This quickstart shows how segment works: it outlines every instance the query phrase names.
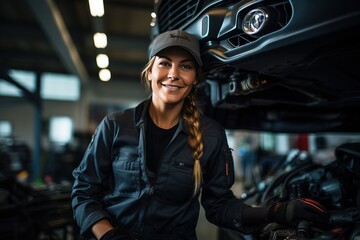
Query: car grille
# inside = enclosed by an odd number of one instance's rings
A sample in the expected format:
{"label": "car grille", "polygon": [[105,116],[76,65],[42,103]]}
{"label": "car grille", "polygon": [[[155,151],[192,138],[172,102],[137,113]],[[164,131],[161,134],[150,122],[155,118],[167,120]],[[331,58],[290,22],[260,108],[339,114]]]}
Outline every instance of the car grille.
{"label": "car grille", "polygon": [[159,24],[160,33],[169,30],[178,29],[186,23],[189,22],[189,19],[193,18],[200,4],[201,0],[175,0],[167,1],[163,0],[158,10]]}

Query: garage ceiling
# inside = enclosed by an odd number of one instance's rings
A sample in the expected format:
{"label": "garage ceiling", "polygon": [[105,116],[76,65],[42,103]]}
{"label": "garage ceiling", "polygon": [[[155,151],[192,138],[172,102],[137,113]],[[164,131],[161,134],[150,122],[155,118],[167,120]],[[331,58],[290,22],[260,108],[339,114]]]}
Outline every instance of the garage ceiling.
{"label": "garage ceiling", "polygon": [[[150,41],[150,14],[153,9],[153,2],[148,0],[104,0],[105,15],[100,18],[91,16],[87,0],[13,0],[9,1],[0,1],[0,70],[15,69],[29,70],[41,72],[49,72],[70,73],[78,75],[83,82],[92,81],[99,81],[98,75],[99,69],[96,64],[96,57],[98,53],[106,53],[109,57],[109,68],[112,76],[111,81],[139,81],[139,74],[147,60],[147,48]],[[105,49],[96,49],[93,42],[93,34],[99,31],[106,33],[108,44]]]}

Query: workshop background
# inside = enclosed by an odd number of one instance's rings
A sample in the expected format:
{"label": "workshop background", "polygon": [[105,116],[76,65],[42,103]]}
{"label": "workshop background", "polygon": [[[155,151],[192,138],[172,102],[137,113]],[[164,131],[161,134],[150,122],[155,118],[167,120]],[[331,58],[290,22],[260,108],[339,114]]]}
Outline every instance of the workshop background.
{"label": "workshop background", "polygon": [[[107,113],[130,107],[148,97],[140,80],[140,73],[147,61],[147,52],[150,41],[153,6],[153,2],[148,0],[105,0],[103,6],[103,10],[93,16],[87,0],[13,0],[0,2],[0,209],[0,239],[81,239],[72,218],[69,195],[72,182],[71,172],[80,161],[95,128],[99,122]],[[316,149],[321,150],[316,152],[319,161],[333,158],[333,150],[339,143],[360,138],[355,135],[339,135],[335,138],[327,135],[295,134],[276,134],[234,130],[227,131],[230,147],[234,149],[233,153],[235,162],[236,182],[233,188],[235,195],[240,196],[244,188],[251,186],[252,182],[247,176],[245,160],[253,159],[259,148],[267,159],[273,160],[283,156],[293,148],[312,151]],[[197,230],[199,240],[217,240],[217,227],[207,222],[202,208]]]}

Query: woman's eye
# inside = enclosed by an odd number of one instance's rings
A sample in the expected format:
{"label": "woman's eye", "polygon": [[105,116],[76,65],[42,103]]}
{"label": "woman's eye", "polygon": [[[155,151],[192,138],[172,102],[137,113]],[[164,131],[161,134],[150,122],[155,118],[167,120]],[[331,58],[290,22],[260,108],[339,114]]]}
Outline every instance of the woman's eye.
{"label": "woman's eye", "polygon": [[192,69],[192,66],[188,64],[183,64],[181,67],[184,69]]}
{"label": "woman's eye", "polygon": [[160,62],[159,65],[164,66],[170,66],[170,63],[166,62]]}

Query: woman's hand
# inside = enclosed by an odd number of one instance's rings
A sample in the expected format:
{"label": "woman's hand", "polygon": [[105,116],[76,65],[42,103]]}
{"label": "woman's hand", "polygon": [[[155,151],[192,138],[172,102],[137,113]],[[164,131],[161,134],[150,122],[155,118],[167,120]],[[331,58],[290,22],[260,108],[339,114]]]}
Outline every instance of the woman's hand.
{"label": "woman's hand", "polygon": [[101,219],[92,226],[92,231],[96,239],[103,240],[102,237],[107,233],[113,229],[113,227],[109,221],[107,220],[109,219]]}
{"label": "woman's hand", "polygon": [[299,220],[304,220],[315,223],[320,224],[326,224],[329,220],[329,215],[326,209],[321,204],[314,200],[306,198],[302,198],[300,199],[296,199],[285,202],[278,202],[272,205],[269,209],[267,216],[269,220],[280,224],[287,225],[292,225],[293,222]]}

